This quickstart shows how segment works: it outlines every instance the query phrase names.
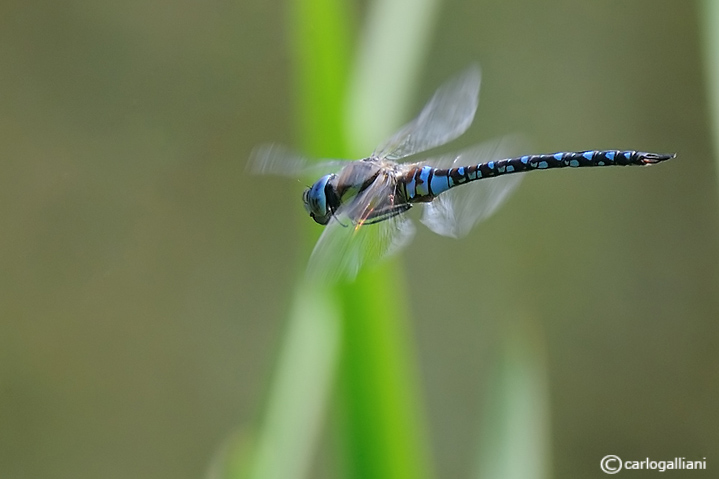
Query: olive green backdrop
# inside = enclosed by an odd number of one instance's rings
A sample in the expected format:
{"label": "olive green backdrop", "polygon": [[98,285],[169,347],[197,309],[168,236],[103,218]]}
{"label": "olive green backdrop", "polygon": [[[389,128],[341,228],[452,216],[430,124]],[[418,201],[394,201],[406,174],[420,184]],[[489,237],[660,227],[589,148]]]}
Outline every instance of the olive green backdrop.
{"label": "olive green backdrop", "polygon": [[[249,435],[261,414],[295,279],[307,260],[298,224],[308,221],[299,198],[302,185],[292,180],[250,177],[244,168],[252,146],[269,141],[300,143],[291,129],[294,107],[286,4],[258,0],[77,2],[4,2],[0,7],[0,478],[202,478],[228,437]],[[531,174],[499,213],[460,242],[436,236],[423,229],[404,256],[411,319],[437,477],[468,477],[473,466],[485,387],[502,337],[515,321],[528,321],[544,343],[549,378],[553,477],[602,477],[598,460],[609,453],[635,458],[707,457],[709,469],[719,469],[719,232],[716,164],[712,153],[698,9],[696,3],[667,0],[619,1],[444,1],[417,89],[416,111],[441,82],[474,61],[482,64],[483,80],[478,117],[460,145],[519,131],[531,140],[533,152],[620,148],[679,153],[677,159],[657,167],[561,171]],[[332,478],[332,412],[316,474]],[[367,4],[352,4],[358,30]],[[672,477],[706,477],[685,471]]]}

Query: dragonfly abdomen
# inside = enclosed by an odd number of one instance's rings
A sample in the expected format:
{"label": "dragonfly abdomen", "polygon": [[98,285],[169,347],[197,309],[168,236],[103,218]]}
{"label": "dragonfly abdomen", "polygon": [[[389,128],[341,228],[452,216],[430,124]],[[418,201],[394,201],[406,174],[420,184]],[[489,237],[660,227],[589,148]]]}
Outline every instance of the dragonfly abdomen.
{"label": "dragonfly abdomen", "polygon": [[644,152],[612,150],[593,150],[581,152],[562,152],[551,154],[529,155],[484,163],[447,169],[439,169],[428,166],[417,167],[409,171],[403,180],[406,187],[407,199],[411,202],[422,202],[431,201],[434,197],[451,188],[462,184],[481,179],[494,177],[506,174],[536,170],[571,167],[650,165],[667,160],[676,156]]}
{"label": "dragonfly abdomen", "polygon": [[486,173],[491,176],[512,172],[554,168],[573,167],[615,166],[646,165],[658,163],[674,157],[675,155],[668,155],[645,152],[612,150],[592,150],[580,152],[561,152],[552,154],[530,155],[486,163]]}

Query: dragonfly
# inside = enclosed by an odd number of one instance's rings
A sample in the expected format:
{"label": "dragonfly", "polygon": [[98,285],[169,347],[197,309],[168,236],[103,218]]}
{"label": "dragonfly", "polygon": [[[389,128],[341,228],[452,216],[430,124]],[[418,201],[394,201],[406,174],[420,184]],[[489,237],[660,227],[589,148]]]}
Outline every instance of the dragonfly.
{"label": "dragonfly", "polygon": [[595,150],[528,155],[511,157],[507,154],[515,142],[508,138],[471,147],[455,153],[434,155],[414,161],[421,154],[446,144],[466,132],[473,120],[477,109],[481,75],[478,66],[473,66],[441,86],[416,117],[379,146],[369,157],[355,161],[333,160],[314,163],[279,145],[271,144],[255,148],[249,166],[255,173],[291,176],[320,176],[302,195],[305,210],[314,221],[325,228],[313,249],[306,272],[312,279],[330,282],[353,279],[363,267],[377,262],[399,251],[407,245],[416,231],[408,212],[416,206],[422,209],[420,221],[436,234],[456,238],[463,237],[479,222],[492,214],[516,188],[524,172],[562,168],[613,166],[652,165],[674,158],[676,154],[662,154],[631,150]]}

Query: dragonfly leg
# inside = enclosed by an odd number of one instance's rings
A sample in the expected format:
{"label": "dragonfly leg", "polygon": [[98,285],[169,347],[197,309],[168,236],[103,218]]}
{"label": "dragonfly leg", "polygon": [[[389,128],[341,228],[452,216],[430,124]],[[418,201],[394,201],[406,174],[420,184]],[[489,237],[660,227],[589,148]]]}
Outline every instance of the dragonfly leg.
{"label": "dragonfly leg", "polygon": [[405,212],[410,209],[412,205],[408,203],[403,203],[401,204],[391,205],[381,208],[373,210],[367,217],[358,221],[354,222],[359,225],[375,224]]}

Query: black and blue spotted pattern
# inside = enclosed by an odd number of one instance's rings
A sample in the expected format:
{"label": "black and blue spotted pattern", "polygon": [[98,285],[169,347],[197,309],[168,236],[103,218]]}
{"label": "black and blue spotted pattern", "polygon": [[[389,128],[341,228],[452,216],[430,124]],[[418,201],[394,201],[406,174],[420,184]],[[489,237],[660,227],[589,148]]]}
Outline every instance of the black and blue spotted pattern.
{"label": "black and blue spotted pattern", "polygon": [[562,152],[552,154],[530,155],[449,169],[440,169],[427,166],[417,166],[400,177],[400,183],[404,185],[405,198],[410,202],[427,202],[448,189],[469,182],[481,179],[494,177],[505,174],[535,170],[570,167],[618,166],[641,165],[650,165],[674,158],[674,154],[661,154],[633,151],[605,150],[604,151]]}

